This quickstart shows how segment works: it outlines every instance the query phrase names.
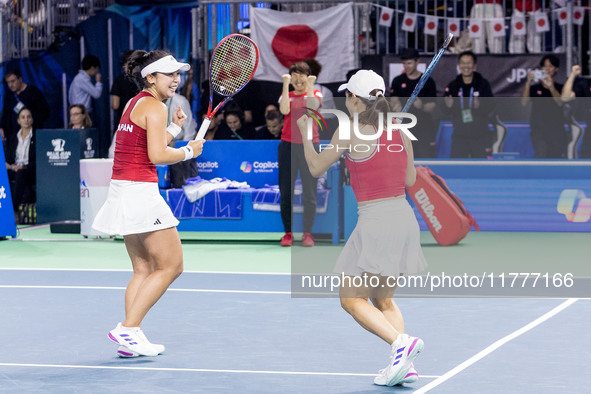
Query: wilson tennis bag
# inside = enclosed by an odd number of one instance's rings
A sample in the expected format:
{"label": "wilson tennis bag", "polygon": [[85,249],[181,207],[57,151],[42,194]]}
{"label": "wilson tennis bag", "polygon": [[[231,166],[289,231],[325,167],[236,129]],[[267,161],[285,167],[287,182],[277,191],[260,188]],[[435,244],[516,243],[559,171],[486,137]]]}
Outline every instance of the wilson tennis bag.
{"label": "wilson tennis bag", "polygon": [[435,174],[428,167],[416,166],[417,177],[416,182],[412,187],[406,187],[409,195],[419,210],[438,244],[444,246],[456,244],[466,236],[473,225],[478,232],[479,228],[472,215],[466,210],[461,201],[447,186],[444,180]]}

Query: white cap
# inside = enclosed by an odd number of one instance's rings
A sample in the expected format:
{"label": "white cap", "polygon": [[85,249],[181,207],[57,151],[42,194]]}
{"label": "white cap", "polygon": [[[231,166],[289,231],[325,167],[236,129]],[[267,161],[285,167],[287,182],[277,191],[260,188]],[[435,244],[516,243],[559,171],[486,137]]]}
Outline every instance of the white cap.
{"label": "white cap", "polygon": [[143,79],[149,74],[157,72],[168,74],[178,71],[187,71],[192,67],[187,63],[183,63],[179,62],[171,55],[159,59],[149,64],[141,70],[141,75]]}
{"label": "white cap", "polygon": [[366,99],[370,98],[370,94],[373,90],[378,89],[385,93],[385,84],[383,78],[372,70],[359,70],[351,77],[347,83],[341,85],[338,89],[339,92],[347,90],[359,97],[366,98]]}

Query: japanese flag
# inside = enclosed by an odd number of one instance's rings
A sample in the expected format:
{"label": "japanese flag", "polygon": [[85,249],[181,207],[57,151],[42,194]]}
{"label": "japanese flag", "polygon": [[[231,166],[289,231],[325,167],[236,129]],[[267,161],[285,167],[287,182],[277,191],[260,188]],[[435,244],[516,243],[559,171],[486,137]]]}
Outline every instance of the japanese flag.
{"label": "japanese flag", "polygon": [[296,62],[309,58],[315,59],[324,67],[319,77],[319,82],[331,83],[345,80],[347,72],[356,67],[354,53],[353,6],[351,2],[319,11],[306,13],[293,13],[250,7],[251,37],[258,45],[260,56],[260,61],[254,78],[261,80],[274,81],[281,81],[281,76],[288,72],[289,67]]}
{"label": "japanese flag", "polygon": [[534,16],[535,19],[536,33],[540,33],[550,31],[549,21],[548,17],[546,13],[536,13]]}
{"label": "japanese flag", "polygon": [[483,34],[482,32],[483,28],[483,23],[481,19],[470,19],[469,32],[469,36],[472,38],[481,38]]}
{"label": "japanese flag", "polygon": [[489,23],[492,25],[492,33],[493,37],[501,37],[505,36],[505,28],[504,19],[502,18],[493,18],[495,19],[491,19]]}
{"label": "japanese flag", "polygon": [[568,22],[568,9],[566,8],[559,8],[554,11],[556,12],[558,19],[559,25],[562,26],[566,25]]}
{"label": "japanese flag", "polygon": [[460,35],[460,19],[458,18],[448,18],[447,29],[448,34],[451,34],[450,33],[455,37],[459,37]]}
{"label": "japanese flag", "polygon": [[427,35],[436,35],[437,33],[438,19],[436,16],[425,16],[425,21],[424,34]]}
{"label": "japanese flag", "polygon": [[390,8],[385,7],[381,7],[381,10],[379,24],[381,26],[387,27],[391,27],[392,23],[393,15],[394,10]]}
{"label": "japanese flag", "polygon": [[573,7],[573,23],[579,25],[583,25],[584,21],[585,8],[581,7]]}
{"label": "japanese flag", "polygon": [[513,15],[511,19],[511,24],[512,34],[515,36],[524,36],[526,33],[526,21],[525,16],[519,16]]}
{"label": "japanese flag", "polygon": [[413,13],[408,13],[407,11],[404,16],[402,25],[401,29],[404,31],[410,32],[414,32],[416,24],[417,15]]}

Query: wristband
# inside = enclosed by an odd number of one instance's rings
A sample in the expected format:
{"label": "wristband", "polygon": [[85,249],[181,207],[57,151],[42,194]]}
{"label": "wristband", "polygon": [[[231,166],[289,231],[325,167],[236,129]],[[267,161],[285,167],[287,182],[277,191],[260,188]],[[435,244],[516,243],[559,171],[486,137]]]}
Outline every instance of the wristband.
{"label": "wristband", "polygon": [[193,158],[193,154],[194,152],[191,146],[187,145],[180,148],[183,150],[184,150],[185,156],[184,160],[182,161],[186,161],[189,160]]}
{"label": "wristband", "polygon": [[179,126],[173,123],[170,123],[167,128],[166,131],[172,135],[174,139],[175,138],[179,135],[178,134],[182,131],[182,128]]}

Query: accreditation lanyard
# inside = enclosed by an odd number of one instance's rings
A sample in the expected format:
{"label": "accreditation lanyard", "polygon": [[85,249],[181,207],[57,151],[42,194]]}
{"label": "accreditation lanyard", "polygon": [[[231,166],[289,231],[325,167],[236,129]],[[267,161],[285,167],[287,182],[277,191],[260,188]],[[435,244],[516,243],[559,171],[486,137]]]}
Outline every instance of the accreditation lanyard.
{"label": "accreditation lanyard", "polygon": [[468,108],[464,108],[463,88],[460,88],[458,94],[460,98],[460,102],[462,118],[463,123],[469,123],[473,122],[472,110],[474,93],[474,87],[471,87],[469,95],[469,99]]}
{"label": "accreditation lanyard", "polygon": [[[474,89],[474,87],[471,87],[469,95],[469,99],[468,108],[471,109],[473,105]],[[461,109],[464,109],[464,107],[463,90],[464,89],[460,88],[458,94],[460,98],[460,101]]]}

